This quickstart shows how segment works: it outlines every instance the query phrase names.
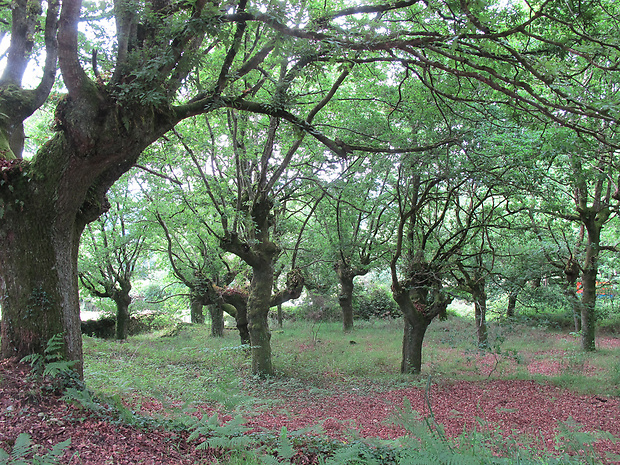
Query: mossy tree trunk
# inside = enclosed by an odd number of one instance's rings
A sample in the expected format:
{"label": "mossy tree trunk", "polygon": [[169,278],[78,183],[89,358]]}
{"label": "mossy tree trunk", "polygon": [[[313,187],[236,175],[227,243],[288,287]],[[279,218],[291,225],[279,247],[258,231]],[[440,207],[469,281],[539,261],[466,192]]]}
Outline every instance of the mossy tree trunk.
{"label": "mossy tree trunk", "polygon": [[[76,275],[72,262],[77,256],[77,238],[81,232],[79,224],[63,225],[63,229],[51,231],[48,226],[55,222],[54,199],[46,196],[54,193],[50,186],[28,163],[21,160],[24,143],[23,121],[45,102],[55,81],[57,62],[57,45],[56,36],[59,7],[59,1],[48,1],[44,17],[40,4],[23,0],[11,2],[10,40],[0,80],[0,215],[0,305],[2,309],[1,338],[1,357],[21,357],[33,353],[42,353],[49,339],[56,334],[65,334],[65,355],[81,361],[80,317],[63,312],[63,305],[78,305]],[[35,89],[22,89],[22,81],[34,49],[36,33],[44,23],[45,61],[42,77]],[[62,274],[58,270],[68,271],[70,275]],[[34,174],[37,182],[32,183]],[[52,176],[51,184],[57,178]]]}
{"label": "mossy tree trunk", "polygon": [[203,301],[201,296],[194,289],[190,289],[190,319],[191,323],[198,324],[205,324],[205,319],[203,311]]}
{"label": "mossy tree trunk", "polygon": [[392,292],[394,298],[405,318],[401,367],[401,373],[416,374],[421,373],[423,341],[426,331],[432,320],[446,310],[452,298],[443,294],[437,273],[432,270],[428,264],[419,263],[412,266],[409,271],[409,278],[403,282],[399,282],[393,278]]}
{"label": "mossy tree trunk", "polygon": [[486,319],[487,307],[487,296],[485,288],[486,281],[481,277],[472,287],[472,296],[474,303],[475,319],[478,347],[482,349],[488,348],[488,332]]}
{"label": "mossy tree trunk", "polygon": [[338,300],[341,308],[343,321],[343,328],[344,332],[349,332],[353,331],[354,325],[353,295],[354,285],[353,281],[355,277],[351,274],[341,270],[338,266],[337,271],[339,279],[340,289],[338,296]]}
{"label": "mossy tree trunk", "polygon": [[270,307],[273,282],[273,274],[274,270],[272,260],[265,260],[258,264],[252,267],[253,273],[250,285],[248,300],[248,325],[252,355],[252,373],[262,376],[268,376],[273,375],[273,370],[270,341],[271,337],[268,322],[268,315]]}
{"label": "mossy tree trunk", "polygon": [[124,290],[116,293],[113,298],[117,308],[116,317],[116,340],[126,340],[128,336],[128,329],[130,317],[129,311],[129,307],[132,301],[129,290],[122,289]]}
{"label": "mossy tree trunk", "polygon": [[[9,173],[10,192],[5,184],[0,190],[0,198],[14,205],[17,201],[20,206],[6,210],[0,224],[0,286],[0,294],[2,310],[2,356],[21,358],[32,353],[42,353],[48,341],[54,335],[63,334],[65,339],[65,356],[71,360],[82,361],[81,331],[80,326],[77,275],[77,255],[81,226],[75,221],[63,221],[58,214],[58,207],[52,195],[41,195],[46,187],[45,182],[37,181],[31,167],[24,163]],[[22,165],[25,172],[19,172]]]}
{"label": "mossy tree trunk", "polygon": [[598,274],[598,260],[600,252],[600,248],[601,230],[611,213],[609,210],[597,211],[594,209],[584,209],[581,213],[581,217],[587,233],[586,252],[581,276],[583,293],[581,299],[581,343],[583,351],[593,351],[596,349],[595,340],[595,334],[597,317],[596,308],[596,282]]}
{"label": "mossy tree trunk", "polygon": [[421,373],[422,357],[423,343],[426,331],[430,323],[424,318],[417,319],[412,323],[409,318],[404,318],[404,330],[401,365],[401,373],[406,374],[417,374]]}
{"label": "mossy tree trunk", "polygon": [[338,277],[340,289],[338,298],[343,317],[343,328],[344,332],[349,332],[353,330],[354,326],[354,316],[353,301],[354,281],[355,277],[365,275],[368,271],[367,267],[362,267],[352,266],[350,258],[341,258],[336,262],[334,267]]}
{"label": "mossy tree trunk", "polygon": [[[131,140],[123,127],[111,127],[109,119],[87,128],[77,128],[72,123],[41,149],[32,163],[24,162],[11,170],[11,182],[0,190],[4,203],[16,206],[4,212],[0,227],[0,235],[3,245],[0,249],[0,279],[3,284],[2,356],[21,356],[40,351],[53,334],[64,333],[67,354],[68,359],[82,361],[79,309],[77,257],[80,238],[86,224],[99,216],[107,207],[105,193],[111,184],[134,163],[142,149],[159,135],[150,128],[143,128],[143,132],[152,135],[146,140]],[[95,121],[94,117],[86,116],[98,107],[98,103],[71,100],[67,102],[57,117],[73,121]],[[144,120],[133,115],[134,120]]]}
{"label": "mossy tree trunk", "polygon": [[221,306],[217,304],[213,304],[209,306],[209,312],[211,320],[211,337],[223,337],[224,333],[224,322],[223,311]]}
{"label": "mossy tree trunk", "polygon": [[[574,198],[577,215],[574,219],[580,222],[582,229],[582,235],[585,240],[585,254],[580,268],[581,272],[582,291],[581,300],[575,300],[579,307],[581,330],[581,346],[584,351],[592,351],[596,349],[595,338],[597,316],[596,299],[596,284],[598,273],[600,252],[604,248],[601,242],[601,231],[612,215],[612,211],[617,211],[620,194],[618,187],[612,180],[615,175],[615,169],[610,167],[607,153],[599,149],[594,154],[597,160],[596,170],[588,163],[585,167],[582,155],[574,153],[569,154],[569,160],[571,165],[574,185]],[[568,274],[576,274],[578,267],[574,267]]]}
{"label": "mossy tree trunk", "polygon": [[247,296],[247,319],[252,358],[252,373],[262,377],[274,375],[273,369],[270,340],[271,336],[268,323],[268,316],[270,308],[294,298],[298,298],[302,291],[304,282],[301,274],[297,269],[288,273],[285,289],[273,295],[273,288],[275,269],[275,264],[280,252],[279,247],[271,241],[269,233],[270,229],[272,202],[267,196],[260,196],[254,203],[251,209],[251,215],[254,227],[252,232],[253,236],[249,244],[240,240],[236,234],[230,234],[223,238],[220,244],[223,249],[235,254],[252,267],[252,276]]}
{"label": "mossy tree trunk", "polygon": [[4,211],[0,224],[0,280],[2,284],[2,356],[19,357],[42,350],[51,336],[60,333],[64,334],[66,358],[80,362],[76,368],[81,375],[82,351],[79,308],[77,259],[80,237],[87,223],[93,221],[109,207],[105,195],[110,186],[134,164],[143,149],[173,126],[171,116],[149,108],[134,107],[129,110],[121,107],[85,77],[59,105],[56,113],[57,132],[53,139],[40,149],[32,162],[22,162],[12,167],[7,174],[10,181],[0,188],[0,197],[4,204],[13,207]]}
{"label": "mossy tree trunk", "polygon": [[241,344],[249,346],[250,344],[250,337],[248,328],[247,311],[247,299],[236,298],[229,300],[235,303],[227,303],[223,304],[223,308],[227,313],[235,318],[237,330],[238,330]]}

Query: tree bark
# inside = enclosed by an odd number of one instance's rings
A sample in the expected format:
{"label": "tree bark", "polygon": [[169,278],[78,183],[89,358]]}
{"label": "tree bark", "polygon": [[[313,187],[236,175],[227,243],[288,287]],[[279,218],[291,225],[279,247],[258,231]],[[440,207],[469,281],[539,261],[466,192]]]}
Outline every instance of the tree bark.
{"label": "tree bark", "polygon": [[589,209],[580,213],[587,232],[586,254],[584,264],[582,270],[582,283],[583,291],[581,301],[581,343],[583,351],[593,351],[596,349],[595,342],[595,333],[597,316],[596,309],[596,283],[598,272],[598,261],[600,250],[600,236],[603,225],[607,220],[610,214],[609,210],[603,211],[597,211],[593,209]]}
{"label": "tree bark", "polygon": [[217,304],[213,304],[209,306],[209,311],[211,319],[211,337],[223,337],[224,333],[224,324],[223,311],[221,306]]}
{"label": "tree bark", "polygon": [[76,371],[82,373],[82,347],[78,292],[77,267],[77,255],[81,228],[71,221],[60,221],[57,205],[51,195],[39,195],[42,186],[36,181],[28,182],[29,176],[14,169],[9,178],[9,184],[12,188],[11,197],[6,186],[0,187],[0,195],[3,199],[8,197],[23,203],[23,207],[6,209],[0,223],[0,300],[2,310],[2,358],[15,357],[19,359],[33,353],[43,353],[47,343],[54,335],[63,334],[65,343],[64,352],[65,359],[77,361]]}
{"label": "tree bark", "polygon": [[241,304],[236,307],[237,314],[236,319],[236,327],[239,332],[240,340],[242,345],[251,345],[250,336],[248,325],[247,310],[247,304]]}
{"label": "tree bark", "polygon": [[196,324],[205,324],[205,319],[203,311],[203,301],[201,296],[197,294],[194,290],[190,290],[190,319],[191,323]]}
{"label": "tree bark", "polygon": [[406,374],[421,374],[422,356],[423,342],[425,334],[430,322],[421,315],[414,317],[412,322],[410,318],[404,317],[404,330],[401,367],[401,373]]}
{"label": "tree bark", "polygon": [[511,291],[508,296],[508,302],[506,312],[506,316],[509,318],[513,318],[515,315],[516,305],[518,296],[518,292],[516,291]]}
{"label": "tree bark", "polygon": [[253,272],[248,299],[247,313],[252,357],[252,370],[253,374],[264,377],[273,375],[273,370],[270,340],[271,336],[268,324],[268,315],[271,304],[271,293],[273,285],[273,281],[274,269],[270,259],[259,265],[253,266]]}
{"label": "tree bark", "polygon": [[247,318],[247,299],[236,299],[234,304],[225,302],[222,305],[223,310],[234,318],[236,322],[236,326],[241,340],[241,345],[250,345],[250,339]]}
{"label": "tree bark", "polygon": [[[418,287],[411,291],[398,285],[398,288],[393,288],[393,296],[404,316],[404,329],[401,368],[401,373],[406,374],[418,374],[421,372],[422,358],[422,350],[425,333],[433,318],[440,313],[440,305],[436,308],[428,307],[426,303],[429,290]],[[425,311],[429,311],[428,315]]]}
{"label": "tree bark", "polygon": [[113,299],[115,302],[117,308],[116,319],[116,340],[126,340],[128,336],[129,314],[129,309],[132,299],[128,292],[118,292],[114,295]]}
{"label": "tree bark", "polygon": [[479,348],[483,349],[488,347],[488,333],[486,320],[487,302],[487,295],[485,289],[485,280],[480,278],[472,287],[472,296],[474,301],[475,317],[476,329]]}
{"label": "tree bark", "polygon": [[340,284],[340,292],[338,296],[340,306],[342,311],[343,319],[343,328],[344,332],[350,332],[354,329],[353,294],[354,284],[353,282],[354,276],[347,273],[338,273]]}
{"label": "tree bark", "polygon": [[581,343],[583,351],[595,351],[595,331],[597,315],[596,314],[596,284],[597,270],[595,266],[585,270],[582,275],[582,280],[583,292],[581,302],[581,332],[582,336]]}
{"label": "tree bark", "polygon": [[340,291],[338,296],[343,318],[343,328],[344,332],[349,332],[353,330],[354,326],[353,291],[354,289],[354,281],[355,277],[364,275],[368,272],[368,268],[359,267],[351,265],[351,260],[347,258],[342,258],[337,260],[334,267],[339,279]]}
{"label": "tree bark", "polygon": [[3,287],[2,356],[9,357],[41,352],[52,335],[63,333],[65,340],[66,358],[77,361],[76,370],[81,377],[83,360],[80,326],[77,263],[79,240],[86,224],[96,219],[109,207],[105,194],[110,186],[131,167],[144,148],[172,125],[171,120],[150,108],[119,108],[111,98],[99,93],[94,84],[84,84],[84,97],[66,98],[59,105],[56,114],[59,132],[39,151],[32,162],[22,161],[6,173],[8,182],[0,186],[0,197],[4,205],[10,205],[0,222],[0,279]]}

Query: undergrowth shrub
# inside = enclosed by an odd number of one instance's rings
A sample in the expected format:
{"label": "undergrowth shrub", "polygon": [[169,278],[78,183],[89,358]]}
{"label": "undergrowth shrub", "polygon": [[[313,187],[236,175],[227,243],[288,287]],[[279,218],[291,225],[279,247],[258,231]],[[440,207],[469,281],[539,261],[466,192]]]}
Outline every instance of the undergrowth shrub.
{"label": "undergrowth shrub", "polygon": [[[166,313],[141,313],[132,315],[129,320],[128,327],[128,334],[132,336],[160,330],[166,328],[173,327],[181,321]],[[85,335],[105,339],[113,339],[115,336],[116,318],[104,315],[96,320],[87,320],[81,322],[81,332]]]}
{"label": "undergrowth shrub", "polygon": [[50,391],[60,391],[67,387],[82,384],[78,376],[72,369],[77,362],[64,360],[64,339],[62,334],[55,334],[47,343],[43,354],[31,354],[21,359],[21,362],[29,363],[32,369],[31,374],[39,383],[41,388]]}
{"label": "undergrowth shrub", "polygon": [[167,313],[150,312],[148,313],[142,313],[133,315],[130,319],[128,327],[128,331],[129,335],[135,335],[160,330],[167,327],[174,326],[179,323],[180,320]]}
{"label": "undergrowth shrub", "polygon": [[[342,320],[342,312],[336,296],[330,295],[313,295],[312,298],[307,299],[295,307],[294,312],[292,315],[294,319],[299,319],[307,321],[326,321],[333,322]],[[286,312],[290,314],[289,310]]]}
{"label": "undergrowth shrub", "polygon": [[620,335],[620,313],[612,314],[608,316],[601,319],[597,325],[598,329],[602,334],[611,335],[615,336]]}
{"label": "undergrowth shrub", "polygon": [[394,416],[393,422],[408,431],[405,436],[392,440],[383,440],[368,438],[347,441],[332,439],[324,435],[317,435],[318,429],[288,432],[284,426],[278,433],[249,433],[242,417],[238,416],[227,423],[221,424],[217,415],[206,417],[197,422],[187,442],[199,440],[198,449],[216,450],[225,464],[230,465],[238,463],[272,465],[286,463],[295,463],[331,465],[409,465],[446,464],[497,465],[518,463],[522,465],[575,465],[584,463],[595,465],[604,463],[593,448],[595,442],[601,440],[616,440],[608,433],[582,431],[575,422],[560,423],[554,452],[541,452],[534,447],[527,447],[527,438],[506,438],[480,421],[479,428],[464,432],[457,438],[448,438],[444,429],[432,416],[422,417],[405,398],[403,405]]}
{"label": "undergrowth shrub", "polygon": [[26,433],[21,433],[16,439],[10,451],[6,451],[0,447],[0,463],[4,465],[52,465],[64,463],[61,459],[71,442],[70,438],[53,446],[52,449],[47,451],[42,456],[37,452],[43,447],[32,443],[30,435]]}
{"label": "undergrowth shrub", "polygon": [[390,318],[399,318],[401,315],[398,306],[394,300],[390,291],[383,287],[370,283],[366,284],[364,283],[356,286],[353,299],[354,315],[358,319],[368,320],[372,318],[377,318],[381,319]]}

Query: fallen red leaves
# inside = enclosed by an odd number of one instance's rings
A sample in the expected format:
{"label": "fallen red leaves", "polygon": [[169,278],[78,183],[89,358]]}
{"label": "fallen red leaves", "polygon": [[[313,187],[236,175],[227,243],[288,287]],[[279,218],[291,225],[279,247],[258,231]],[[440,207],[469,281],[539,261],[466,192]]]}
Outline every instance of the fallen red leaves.
{"label": "fallen red leaves", "polygon": [[[529,434],[538,447],[552,449],[558,430],[556,424],[574,419],[586,431],[604,430],[620,438],[620,399],[578,395],[559,388],[530,381],[486,380],[433,385],[426,400],[425,390],[417,386],[377,392],[370,387],[360,390],[341,384],[321,393],[303,389],[294,391],[270,391],[270,404],[254,408],[247,425],[255,431],[278,431],[285,425],[289,431],[320,424],[325,434],[345,440],[351,432],[362,437],[394,438],[406,432],[389,421],[408,398],[412,408],[424,416],[429,415],[429,404],[437,422],[444,425],[447,435],[457,436],[466,429],[487,427],[502,434]],[[47,447],[71,437],[68,464],[194,464],[200,459],[207,463],[210,457],[186,441],[187,435],[170,431],[133,428],[118,422],[106,421],[80,408],[63,402],[57,394],[46,394],[28,378],[29,368],[24,365],[2,360],[0,364],[0,447],[8,450],[20,432],[27,432],[32,436],[33,442]],[[155,413],[162,408],[157,401],[142,400],[140,404],[145,413]],[[597,445],[598,450],[620,454],[620,444],[602,442]],[[214,406],[200,406],[207,415],[214,411]]]}
{"label": "fallen red leaves", "polygon": [[33,443],[49,447],[71,437],[71,443],[66,455],[67,464],[146,464],[196,464],[197,453],[186,442],[184,437],[176,433],[165,431],[144,431],[117,423],[101,420],[95,415],[75,406],[63,402],[57,394],[42,392],[39,386],[29,379],[29,366],[4,360],[0,364],[0,447],[9,452],[18,435],[24,432],[30,434]]}

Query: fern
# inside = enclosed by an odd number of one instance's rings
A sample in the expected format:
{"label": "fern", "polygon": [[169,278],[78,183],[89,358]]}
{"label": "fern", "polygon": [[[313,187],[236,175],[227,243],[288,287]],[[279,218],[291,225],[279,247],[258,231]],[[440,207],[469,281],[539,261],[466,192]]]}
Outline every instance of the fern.
{"label": "fern", "polygon": [[64,391],[63,399],[65,402],[76,403],[80,405],[84,409],[95,412],[101,412],[104,408],[93,396],[92,392],[88,390],[84,389],[69,388]]}
{"label": "fern", "polygon": [[248,432],[248,428],[244,427],[245,419],[239,415],[227,423],[220,425],[218,413],[217,413],[206,419],[204,417],[197,423],[195,428],[187,439],[188,443],[201,437],[207,437],[204,441],[197,446],[197,449],[217,448],[229,451],[229,450],[238,451],[244,450],[252,444],[252,439],[244,433]]}
{"label": "fern", "polygon": [[277,456],[282,459],[289,460],[295,455],[295,451],[289,438],[288,439],[287,428],[283,426],[280,433],[279,445],[277,451]]}
{"label": "fern", "polygon": [[[21,433],[16,439],[11,452],[9,453],[0,448],[0,463],[8,465],[54,465],[62,463],[60,460],[65,451],[70,444],[71,438],[64,441],[53,446],[51,450],[44,455],[40,455],[35,453],[40,446],[32,444],[31,437],[26,433]],[[32,455],[32,459],[26,459],[27,455]]]}
{"label": "fern", "polygon": [[56,334],[48,341],[43,354],[30,354],[21,359],[21,362],[30,363],[34,375],[40,378],[48,377],[54,379],[60,376],[65,376],[69,378],[74,378],[72,368],[77,362],[64,360],[63,350],[64,346],[63,334]]}

